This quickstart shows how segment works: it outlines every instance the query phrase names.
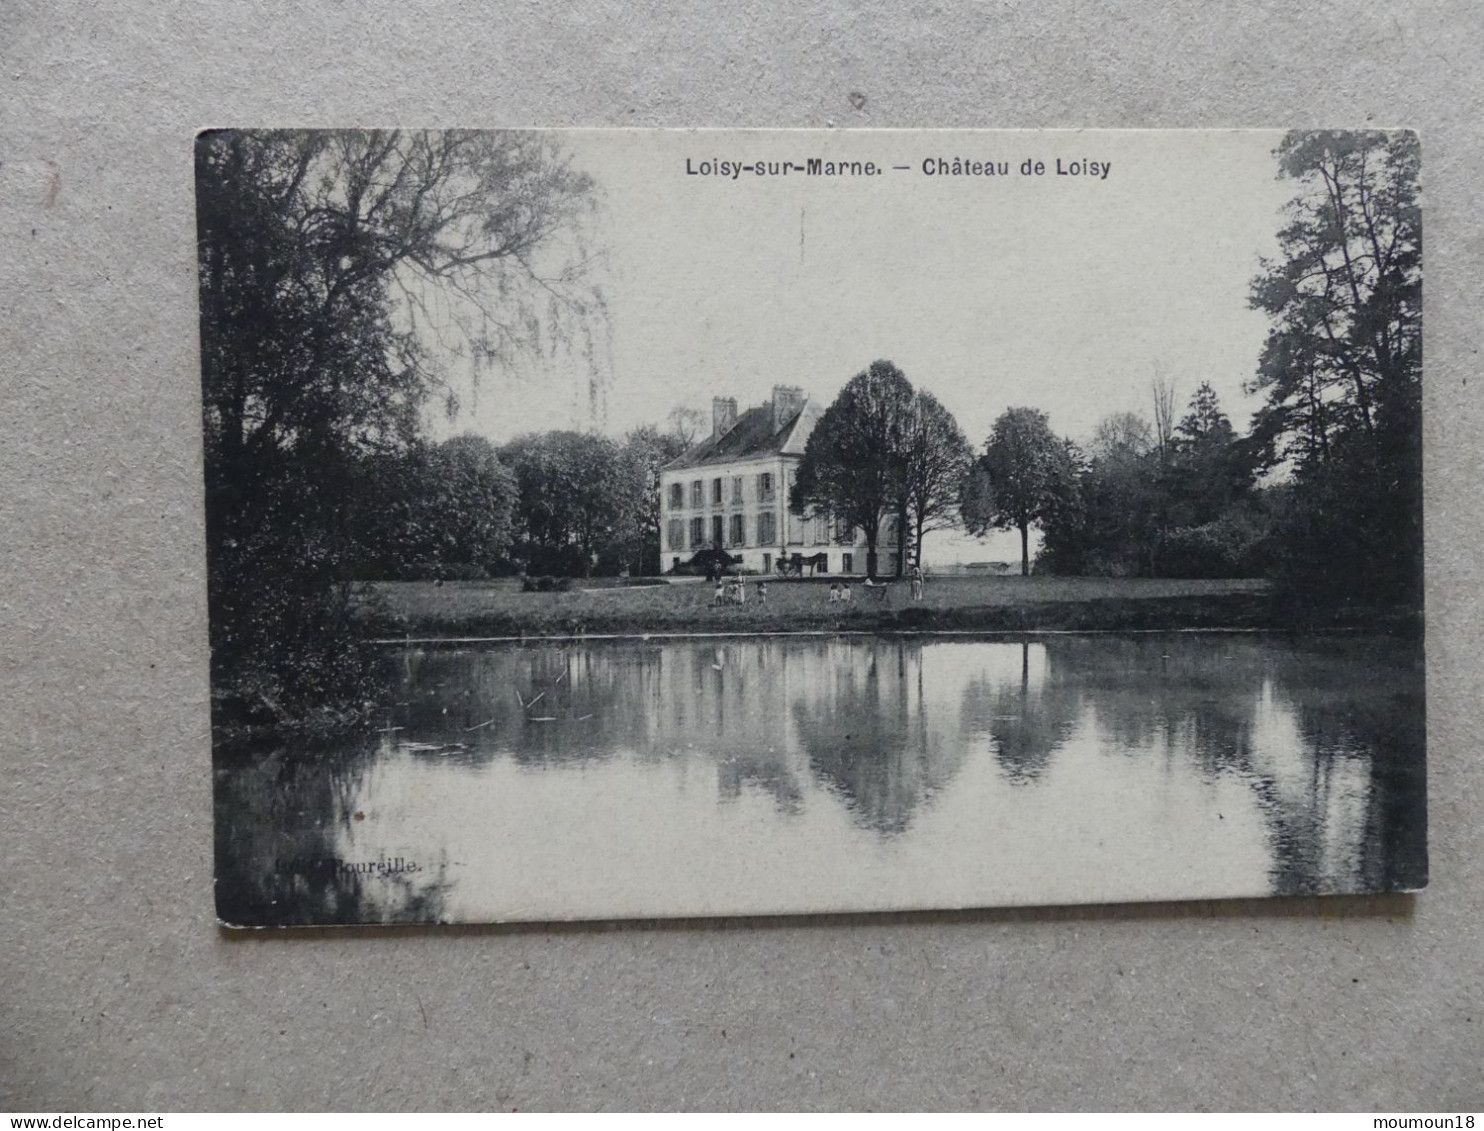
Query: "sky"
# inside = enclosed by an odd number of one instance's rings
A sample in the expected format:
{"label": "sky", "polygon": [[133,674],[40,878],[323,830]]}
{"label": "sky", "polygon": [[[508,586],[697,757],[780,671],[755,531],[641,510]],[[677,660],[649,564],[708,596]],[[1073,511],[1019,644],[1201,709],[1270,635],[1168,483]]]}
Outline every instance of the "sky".
{"label": "sky", "polygon": [[[1241,388],[1254,373],[1268,321],[1247,307],[1247,290],[1263,256],[1275,256],[1282,208],[1294,188],[1276,179],[1276,131],[563,131],[572,165],[594,176],[602,195],[588,238],[602,253],[593,274],[608,296],[597,415],[590,410],[587,370],[557,360],[481,376],[478,389],[461,388],[463,410],[441,432],[475,432],[498,442],[525,431],[590,427],[615,435],[641,423],[661,423],[677,404],[709,412],[712,396],[735,396],[742,408],[767,401],[774,383],[798,385],[825,403],[873,360],[886,358],[947,405],[977,448],[1006,407],[1028,405],[1043,409],[1058,433],[1085,441],[1101,417],[1124,410],[1151,415],[1150,381],[1158,371],[1173,379],[1180,408],[1203,380],[1212,383],[1235,426],[1243,430],[1256,404]],[[801,164],[808,159],[875,161],[883,173],[858,177],[688,175],[704,163],[780,161]],[[1016,558],[1016,538],[996,535],[985,542],[942,534],[929,546],[928,562]],[[1009,176],[924,174],[923,161],[1007,162]],[[1044,162],[1043,174],[1020,174],[1025,160]],[[1056,163],[1093,172],[1058,176]]]}

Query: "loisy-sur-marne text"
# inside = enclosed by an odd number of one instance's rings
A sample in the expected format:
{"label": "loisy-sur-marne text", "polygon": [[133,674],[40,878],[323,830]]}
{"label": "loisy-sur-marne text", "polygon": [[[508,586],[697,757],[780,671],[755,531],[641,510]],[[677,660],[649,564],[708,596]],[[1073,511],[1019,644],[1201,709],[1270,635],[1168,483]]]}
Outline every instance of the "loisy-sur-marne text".
{"label": "loisy-sur-marne text", "polygon": [[925,158],[914,165],[884,165],[869,160],[831,160],[812,156],[803,161],[758,159],[752,160],[686,157],[685,175],[736,181],[745,175],[756,177],[775,177],[798,176],[836,178],[876,177],[890,170],[915,171],[931,177],[999,177],[1048,175],[1106,181],[1111,173],[1111,161],[1086,158],[1025,159],[1017,163],[1009,160],[935,156]]}

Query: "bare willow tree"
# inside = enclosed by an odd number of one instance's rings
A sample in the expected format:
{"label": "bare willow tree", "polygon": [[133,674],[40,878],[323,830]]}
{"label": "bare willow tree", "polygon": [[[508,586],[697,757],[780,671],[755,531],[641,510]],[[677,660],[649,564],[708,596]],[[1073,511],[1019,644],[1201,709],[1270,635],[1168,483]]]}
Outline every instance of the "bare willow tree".
{"label": "bare willow tree", "polygon": [[293,693],[324,694],[355,669],[335,639],[347,631],[346,569],[357,555],[349,533],[358,459],[413,442],[424,407],[439,393],[451,399],[447,367],[461,356],[480,366],[508,362],[518,355],[574,350],[589,361],[595,385],[603,306],[583,232],[597,200],[594,182],[574,168],[552,135],[519,132],[295,131],[210,131],[197,139],[196,164],[209,569],[214,664],[226,680],[252,674],[260,701],[272,704]]}
{"label": "bare willow tree", "polygon": [[683,449],[688,449],[701,437],[708,423],[707,417],[700,410],[684,405],[675,405],[665,417],[670,434]]}
{"label": "bare willow tree", "polygon": [[1112,459],[1126,456],[1140,458],[1148,454],[1154,443],[1154,433],[1148,421],[1137,413],[1127,412],[1115,412],[1103,417],[1095,427],[1089,446],[1089,455],[1096,459]]}
{"label": "bare willow tree", "polygon": [[[363,437],[406,431],[420,402],[445,386],[440,361],[463,354],[490,361],[589,337],[602,302],[584,277],[590,257],[574,238],[593,203],[594,183],[572,168],[550,136],[525,132],[228,131],[202,135],[197,150],[204,387],[208,427],[227,453],[245,445],[286,446],[318,429]],[[558,240],[568,241],[548,266],[539,259]]]}
{"label": "bare willow tree", "polygon": [[1153,444],[1161,466],[1167,466],[1173,451],[1175,424],[1176,384],[1157,362],[1154,375],[1151,381],[1151,390],[1153,402],[1154,424]]}

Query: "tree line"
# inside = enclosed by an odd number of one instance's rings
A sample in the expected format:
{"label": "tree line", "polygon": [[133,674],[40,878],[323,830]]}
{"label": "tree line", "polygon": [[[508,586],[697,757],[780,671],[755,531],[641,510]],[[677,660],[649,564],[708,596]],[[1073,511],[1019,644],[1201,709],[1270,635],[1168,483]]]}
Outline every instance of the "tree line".
{"label": "tree line", "polygon": [[816,509],[844,518],[865,533],[869,572],[878,572],[877,550],[889,522],[908,535],[895,543],[894,571],[900,576],[907,561],[920,561],[926,532],[956,527],[978,537],[1000,529],[1019,533],[1022,574],[1032,572],[1031,530],[1040,530],[1043,543],[1033,565],[1043,572],[1124,576],[1253,576],[1264,572],[1258,549],[1264,520],[1253,488],[1257,473],[1251,441],[1237,436],[1209,383],[1201,384],[1179,424],[1172,424],[1172,382],[1155,381],[1156,427],[1139,413],[1116,413],[1101,421],[1087,450],[1055,433],[1045,412],[1032,407],[1011,407],[1000,415],[977,453],[950,412],[926,390],[916,390],[895,364],[881,359],[850,380],[821,418],[806,447],[790,502],[797,510]]}
{"label": "tree line", "polygon": [[[1275,260],[1263,260],[1249,290],[1249,304],[1269,317],[1271,327],[1246,392],[1262,399],[1246,434],[1237,433],[1209,382],[1201,381],[1178,420],[1175,382],[1159,372],[1151,380],[1150,415],[1120,411],[1102,420],[1085,446],[1055,434],[1045,413],[1033,407],[1010,407],[996,421],[980,452],[971,455],[953,418],[928,393],[916,393],[896,365],[881,360],[850,381],[820,422],[804,456],[793,501],[842,514],[867,534],[873,573],[879,529],[888,515],[909,531],[919,557],[923,530],[955,523],[974,536],[998,529],[1019,532],[1022,573],[1031,573],[1030,531],[1043,535],[1034,567],[1045,572],[1123,576],[1270,577],[1281,592],[1317,605],[1382,604],[1420,608],[1422,580],[1421,277],[1420,152],[1415,134],[1390,131],[1291,131],[1275,150],[1278,177],[1293,184]],[[899,572],[908,538],[897,551]]]}
{"label": "tree line", "polygon": [[617,440],[591,432],[560,430],[522,435],[499,447],[481,436],[464,435],[436,444],[421,442],[364,459],[358,479],[343,492],[359,553],[345,562],[356,580],[463,580],[518,573],[576,576],[659,573],[660,564],[660,469],[689,445],[676,433],[645,424]]}
{"label": "tree line", "polygon": [[1209,383],[1201,382],[1178,424],[1167,410],[1174,384],[1156,379],[1154,394],[1156,424],[1138,412],[1118,412],[1100,421],[1086,447],[1055,435],[1045,414],[1032,408],[1011,408],[998,419],[967,489],[964,512],[971,533],[998,528],[1020,532],[1023,572],[1030,572],[1029,529],[1037,526],[1043,535],[1034,568],[1049,573],[1101,576],[1254,577],[1266,573],[1269,531],[1268,502],[1256,485],[1257,472],[1249,439],[1237,435]]}
{"label": "tree line", "polygon": [[1422,589],[1421,276],[1420,151],[1414,133],[1291,131],[1275,150],[1279,177],[1294,184],[1275,260],[1263,262],[1249,289],[1249,305],[1270,317],[1269,332],[1247,392],[1262,399],[1246,435],[1237,434],[1208,384],[1202,382],[1176,424],[1173,385],[1157,375],[1152,386],[1152,420],[1136,413],[1118,413],[1102,421],[1086,449],[1053,435],[1043,413],[1015,408],[1000,417],[966,489],[962,510],[968,530],[1019,529],[1027,568],[1027,529],[1038,525],[1044,537],[1038,565],[1052,572],[1165,576],[1268,576],[1282,592],[1316,605],[1385,604],[1420,609]]}

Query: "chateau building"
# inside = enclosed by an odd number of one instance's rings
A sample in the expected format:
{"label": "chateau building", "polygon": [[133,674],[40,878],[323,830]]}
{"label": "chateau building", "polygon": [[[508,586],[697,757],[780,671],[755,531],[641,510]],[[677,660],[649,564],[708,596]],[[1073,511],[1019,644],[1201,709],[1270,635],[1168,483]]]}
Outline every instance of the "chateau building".
{"label": "chateau building", "polygon": [[[787,501],[809,437],[824,410],[797,386],[774,386],[771,401],[738,414],[736,398],[713,398],[713,432],[662,469],[660,489],[664,526],[663,561],[669,570],[703,549],[723,549],[744,567],[764,573],[776,572],[781,559],[825,555],[824,573],[864,574],[868,563],[864,534],[822,514],[792,512]],[[878,545],[878,568],[884,568],[895,548],[894,523],[886,521]]]}

